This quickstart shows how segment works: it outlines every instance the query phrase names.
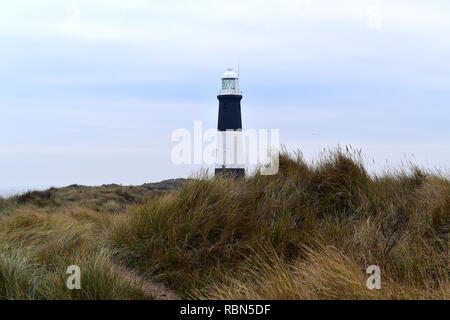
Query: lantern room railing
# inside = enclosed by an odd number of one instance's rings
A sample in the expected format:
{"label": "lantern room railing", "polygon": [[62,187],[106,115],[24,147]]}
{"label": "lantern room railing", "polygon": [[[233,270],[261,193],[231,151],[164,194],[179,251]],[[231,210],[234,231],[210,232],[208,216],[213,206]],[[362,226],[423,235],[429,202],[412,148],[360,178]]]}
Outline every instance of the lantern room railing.
{"label": "lantern room railing", "polygon": [[223,89],[218,92],[219,95],[242,95],[242,91],[234,89],[227,89],[225,90]]}

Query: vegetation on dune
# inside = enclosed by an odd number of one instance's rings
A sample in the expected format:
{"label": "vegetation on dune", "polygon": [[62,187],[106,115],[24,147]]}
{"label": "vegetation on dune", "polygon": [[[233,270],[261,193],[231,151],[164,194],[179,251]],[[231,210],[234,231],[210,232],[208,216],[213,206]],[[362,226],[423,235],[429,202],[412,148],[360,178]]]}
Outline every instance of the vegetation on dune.
{"label": "vegetation on dune", "polygon": [[[382,176],[372,176],[367,173],[357,155],[337,150],[314,164],[306,164],[299,154],[292,156],[286,154],[281,157],[279,174],[272,176],[256,175],[248,179],[239,181],[204,177],[189,182],[179,193],[160,199],[153,199],[134,209],[130,215],[118,217],[113,223],[109,239],[111,245],[118,250],[118,257],[129,265],[157,275],[169,285],[192,297],[233,298],[243,297],[256,298],[370,298],[374,297],[395,298],[447,297],[449,288],[448,275],[448,243],[450,182],[445,177],[425,172],[413,166],[410,171],[391,172]],[[352,292],[354,281],[358,282],[357,288],[364,287],[365,268],[375,264],[381,267],[387,288],[376,294],[366,289]],[[280,268],[284,270],[291,286],[303,284],[305,292],[287,293],[280,289],[278,295],[250,292],[273,282],[279,285]],[[237,283],[239,290],[224,295],[214,294],[230,286]],[[336,267],[336,271],[350,272],[343,280],[330,269],[324,270],[318,269],[323,264],[322,269]],[[312,270],[310,282],[301,282],[302,271]],[[260,254],[269,250],[279,256],[276,264],[271,256]],[[321,290],[314,288],[314,284],[323,286]],[[251,274],[259,276],[259,282]],[[333,279],[342,280],[333,284]]]}
{"label": "vegetation on dune", "polygon": [[[125,279],[119,272],[121,265],[134,270],[144,278],[162,282],[185,297],[210,299],[447,299],[450,291],[448,275],[448,254],[450,218],[450,181],[445,174],[427,172],[414,166],[376,176],[368,173],[362,164],[359,154],[339,149],[321,157],[316,163],[306,163],[299,154],[283,154],[280,159],[280,172],[273,176],[254,175],[244,180],[213,178],[204,173],[196,179],[188,180],[181,190],[174,192],[142,186],[132,190],[115,185],[84,189],[80,194],[78,185],[0,200],[0,298],[79,299],[125,299],[152,298],[137,285]],[[77,263],[82,269],[82,291],[69,291],[65,286],[65,267]],[[379,265],[382,272],[382,290],[367,290],[365,269],[371,265]],[[168,189],[181,186],[174,182]]]}
{"label": "vegetation on dune", "polygon": [[173,179],[155,183],[147,183],[140,186],[123,186],[115,184],[105,185],[98,187],[93,187],[77,185],[73,185],[61,188],[53,188],[43,191],[31,191],[5,199],[0,198],[0,214],[7,209],[9,213],[17,209],[21,210],[25,207],[54,208],[81,207],[104,213],[112,213],[125,212],[130,205],[135,205],[142,204],[148,197],[157,197],[169,193],[174,190],[180,189],[186,182],[186,179]]}
{"label": "vegetation on dune", "polygon": [[[122,279],[110,258],[111,254],[105,249],[101,247],[101,225],[97,223],[104,219],[98,213],[80,210],[65,214],[61,213],[50,213],[37,210],[22,212],[12,216],[2,218],[0,224],[0,298],[5,299],[136,299],[149,298],[138,287]],[[66,270],[69,265],[77,265],[82,269],[83,284],[81,290],[68,290],[66,286],[67,277]]]}
{"label": "vegetation on dune", "polygon": [[[166,187],[165,181],[157,184],[147,184],[152,187],[125,187],[117,185],[106,185],[99,187],[89,187],[74,185],[60,189],[53,188],[43,191],[31,191],[6,199],[0,198],[0,299],[152,299],[153,297],[142,290],[139,283],[129,281],[122,276],[120,265],[111,259],[112,250],[105,246],[105,239],[113,214],[126,213],[130,207],[143,203],[145,199],[159,196],[168,192],[171,183]],[[78,265],[82,271],[82,290],[68,290],[66,286],[67,275],[66,270],[69,265]],[[154,185],[164,188],[159,190]],[[182,179],[176,181],[183,183]]]}

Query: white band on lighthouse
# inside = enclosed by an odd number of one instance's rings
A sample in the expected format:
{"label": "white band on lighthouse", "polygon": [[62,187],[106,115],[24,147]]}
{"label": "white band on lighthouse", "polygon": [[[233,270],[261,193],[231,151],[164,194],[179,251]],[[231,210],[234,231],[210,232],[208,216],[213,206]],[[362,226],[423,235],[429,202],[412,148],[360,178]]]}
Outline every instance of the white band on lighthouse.
{"label": "white band on lighthouse", "polygon": [[228,130],[226,131],[219,131],[217,135],[217,147],[216,168],[244,169],[245,167],[244,147],[243,142],[243,135],[242,130]]}

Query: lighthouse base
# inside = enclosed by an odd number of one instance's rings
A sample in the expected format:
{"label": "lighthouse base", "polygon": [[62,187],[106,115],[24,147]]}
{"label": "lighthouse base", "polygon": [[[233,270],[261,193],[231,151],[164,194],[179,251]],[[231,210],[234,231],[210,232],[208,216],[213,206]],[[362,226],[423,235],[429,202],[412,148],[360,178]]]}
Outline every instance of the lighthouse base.
{"label": "lighthouse base", "polygon": [[219,176],[237,179],[240,179],[245,177],[245,169],[243,168],[216,168],[215,171],[215,176]]}

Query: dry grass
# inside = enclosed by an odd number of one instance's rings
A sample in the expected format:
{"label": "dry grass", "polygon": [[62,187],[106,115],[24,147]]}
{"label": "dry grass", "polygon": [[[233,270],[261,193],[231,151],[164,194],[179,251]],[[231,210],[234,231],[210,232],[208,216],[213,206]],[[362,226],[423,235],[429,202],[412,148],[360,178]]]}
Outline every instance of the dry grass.
{"label": "dry grass", "polygon": [[[70,215],[26,211],[15,215],[2,218],[0,225],[0,287],[0,298],[7,299],[127,299],[152,298],[147,296],[137,287],[121,279],[110,258],[111,254],[101,247],[100,237],[101,227],[88,220],[77,219]],[[79,265],[82,271],[82,289],[70,291],[65,286],[67,277],[66,268],[71,265]]]}
{"label": "dry grass", "polygon": [[[280,292],[277,297],[346,299],[351,298],[389,298],[448,297],[448,243],[450,182],[442,175],[428,173],[415,167],[374,177],[367,173],[360,161],[360,155],[338,150],[322,157],[316,164],[306,164],[299,155],[283,155],[280,162],[280,173],[275,176],[254,176],[246,180],[236,181],[204,177],[189,182],[179,193],[160,199],[154,199],[135,209],[130,215],[118,217],[113,223],[109,239],[112,246],[118,250],[118,257],[130,266],[159,275],[160,279],[189,296],[215,298],[219,296],[204,290],[212,285],[220,291],[230,285],[230,278],[237,276],[237,284],[242,283],[240,278],[244,269],[262,276],[260,285],[271,282],[266,276],[277,282],[280,271],[257,268],[262,263],[260,253],[270,248],[278,257],[279,264],[274,267],[284,270],[301,269],[309,270],[311,279],[323,277],[323,290],[313,290],[307,287],[295,294]],[[364,268],[373,264],[379,265],[387,282],[382,293],[369,292],[365,286]],[[267,292],[263,294],[247,292],[256,281],[250,279],[241,286],[244,292],[223,296],[227,298],[242,297],[275,298]],[[333,272],[343,279],[337,286],[332,284]],[[337,249],[338,256],[332,255],[320,243]],[[319,261],[327,266],[336,266],[336,270],[318,269]],[[285,276],[294,277],[292,281],[307,286],[287,270]],[[316,270],[307,269],[309,259]],[[265,263],[274,263],[266,256]]]}
{"label": "dry grass", "polygon": [[382,277],[382,290],[368,290],[366,284],[368,275],[364,273],[365,268],[337,249],[331,246],[319,245],[319,249],[303,248],[305,256],[290,263],[279,257],[275,251],[269,249],[262,258],[258,253],[249,259],[239,272],[223,275],[221,281],[209,285],[199,290],[193,290],[192,298],[209,299],[242,299],[257,300],[262,299],[283,300],[352,299],[374,300],[379,299],[448,299],[450,290],[449,283],[445,275],[446,270],[441,270],[442,283],[432,286],[419,286],[415,280],[400,283],[386,275]]}
{"label": "dry grass", "polygon": [[96,187],[73,185],[61,188],[53,188],[43,191],[29,191],[6,199],[0,198],[0,214],[10,214],[25,207],[34,208],[50,208],[57,209],[70,207],[74,208],[79,207],[85,208],[104,213],[122,213],[127,211],[130,206],[142,204],[148,197],[158,197],[179,189],[186,183],[185,179],[175,179],[163,181],[158,183],[148,183],[141,186],[124,186],[113,184]]}
{"label": "dry grass", "polygon": [[[174,193],[136,190],[117,186],[103,186],[98,189],[74,186],[0,200],[0,297],[8,299],[124,299],[153,298],[121,276],[116,265],[123,265],[136,272],[146,281],[163,282],[185,297],[210,299],[448,299],[450,289],[448,275],[450,211],[450,182],[447,174],[427,172],[414,166],[376,176],[369,174],[362,165],[360,154],[338,149],[322,156],[316,163],[306,163],[299,154],[284,154],[280,160],[280,173],[274,176],[255,175],[245,180],[210,178],[204,174],[190,181],[179,191]],[[65,288],[65,268],[73,264],[81,265],[83,279],[81,291],[70,291]],[[382,273],[382,290],[367,290],[365,268],[374,264],[380,266]]]}
{"label": "dry grass", "polygon": [[[130,208],[140,204],[146,199],[169,193],[171,185],[182,183],[181,179],[168,183],[151,184],[139,187],[124,187],[116,185],[110,185],[98,187],[71,186],[57,189],[53,188],[43,191],[31,191],[6,199],[0,198],[0,299],[153,299],[153,296],[144,290],[141,283],[124,278],[121,273],[120,261],[112,260],[113,252],[105,246],[107,231],[112,222],[112,213],[117,214],[127,212]],[[67,277],[66,270],[69,265],[78,265],[82,272],[82,289],[70,291],[66,288]]]}

